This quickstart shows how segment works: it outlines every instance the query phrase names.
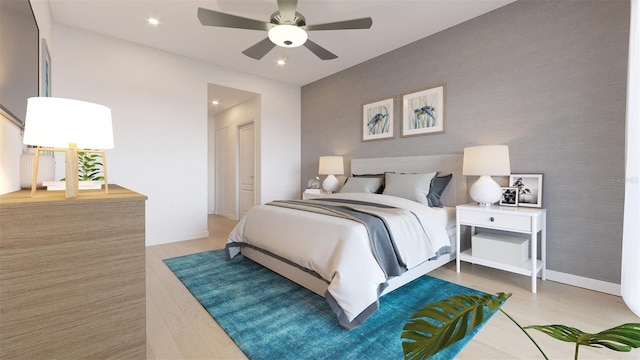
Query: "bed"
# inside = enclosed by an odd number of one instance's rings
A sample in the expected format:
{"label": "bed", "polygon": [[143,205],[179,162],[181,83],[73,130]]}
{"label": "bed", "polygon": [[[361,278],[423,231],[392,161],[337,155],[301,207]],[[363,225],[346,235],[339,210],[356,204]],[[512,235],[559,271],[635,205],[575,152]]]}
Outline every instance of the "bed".
{"label": "bed", "polygon": [[[387,181],[384,194],[372,194],[367,191],[355,193],[339,193],[313,200],[275,202],[254,207],[238,223],[229,236],[226,249],[229,258],[241,254],[326,298],[341,325],[347,329],[353,329],[359,326],[378,309],[380,297],[455,259],[455,205],[467,202],[466,180],[462,173],[462,154],[358,159],[351,160],[351,175],[382,174]],[[450,181],[436,201],[441,203],[442,207],[430,206],[420,197],[430,188],[415,190],[413,182],[423,184],[424,180],[449,174]],[[361,219],[361,215],[381,221],[390,232],[391,245],[379,245],[372,240],[376,235],[375,225]],[[400,266],[386,265],[390,255],[384,251],[394,252]],[[366,182],[349,176],[344,187]],[[414,191],[422,203],[410,198],[405,190]]]}

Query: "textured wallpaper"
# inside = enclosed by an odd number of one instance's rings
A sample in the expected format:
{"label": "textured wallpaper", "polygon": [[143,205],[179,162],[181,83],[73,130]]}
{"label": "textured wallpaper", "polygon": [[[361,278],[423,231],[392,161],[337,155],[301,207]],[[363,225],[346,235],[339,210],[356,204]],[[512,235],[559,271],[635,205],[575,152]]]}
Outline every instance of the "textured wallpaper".
{"label": "textured wallpaper", "polygon": [[[324,155],[344,155],[346,172],[351,158],[459,153],[468,145],[507,144],[510,148],[512,173],[544,173],[543,205],[547,210],[547,269],[613,283],[620,283],[624,182],[625,105],[630,6],[628,1],[583,1],[519,1],[305,86],[302,90],[302,188],[306,187],[307,180],[317,175],[318,157]],[[402,95],[436,85],[445,83],[445,133],[400,138]],[[362,105],[395,96],[395,126],[393,139],[362,142]]]}

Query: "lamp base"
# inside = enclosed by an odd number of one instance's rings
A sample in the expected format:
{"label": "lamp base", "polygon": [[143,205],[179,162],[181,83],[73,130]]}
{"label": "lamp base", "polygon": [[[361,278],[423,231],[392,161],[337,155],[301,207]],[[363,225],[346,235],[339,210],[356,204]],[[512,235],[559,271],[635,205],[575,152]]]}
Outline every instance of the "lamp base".
{"label": "lamp base", "polygon": [[329,193],[331,193],[337,190],[339,186],[339,182],[337,178],[333,175],[328,175],[326,179],[323,182],[323,189]]}
{"label": "lamp base", "polygon": [[500,200],[501,194],[501,187],[489,176],[484,175],[479,178],[470,188],[470,197],[481,206],[491,206]]}
{"label": "lamp base", "polygon": [[75,143],[69,144],[69,148],[66,150],[65,159],[65,198],[74,198],[78,197],[79,186],[78,171],[78,161],[79,161],[77,145]]}
{"label": "lamp base", "polygon": [[[36,148],[35,151],[31,189],[31,198],[36,193],[40,154],[41,151],[54,152],[65,152],[65,198],[77,198],[79,189],[78,168],[78,152],[76,144],[69,144],[69,148]],[[106,154],[104,150],[85,150],[83,152],[99,153],[102,156],[104,180],[103,184],[105,192],[105,194],[108,194],[108,183],[106,163]]]}

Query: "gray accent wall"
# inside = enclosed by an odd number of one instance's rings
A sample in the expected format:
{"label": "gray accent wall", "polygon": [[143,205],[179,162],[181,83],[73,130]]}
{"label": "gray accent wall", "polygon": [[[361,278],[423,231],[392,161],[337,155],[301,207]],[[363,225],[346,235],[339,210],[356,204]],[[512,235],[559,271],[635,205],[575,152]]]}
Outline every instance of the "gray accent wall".
{"label": "gray accent wall", "polygon": [[[622,230],[623,218],[626,84],[630,7],[629,1],[535,1],[521,0],[303,87],[301,96],[302,130],[301,186],[305,189],[307,180],[317,176],[319,155],[344,155],[345,171],[349,172],[349,159],[376,157],[460,153],[468,146],[506,143],[510,148],[512,173],[544,173],[543,205],[547,210],[548,268],[555,271],[620,284]],[[444,134],[403,138],[399,136],[402,94],[442,83],[446,84],[445,112],[446,121]],[[395,96],[395,138],[368,142],[361,141],[362,104]]]}

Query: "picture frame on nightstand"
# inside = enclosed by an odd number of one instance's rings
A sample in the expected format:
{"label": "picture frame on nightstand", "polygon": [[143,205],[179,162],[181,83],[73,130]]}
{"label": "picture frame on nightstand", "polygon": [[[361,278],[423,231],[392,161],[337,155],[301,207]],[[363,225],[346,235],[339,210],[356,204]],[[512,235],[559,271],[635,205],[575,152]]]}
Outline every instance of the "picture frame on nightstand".
{"label": "picture frame on nightstand", "polygon": [[516,187],[503,187],[501,188],[502,194],[499,203],[500,206],[513,206],[517,207],[518,205],[518,188]]}
{"label": "picture frame on nightstand", "polygon": [[518,189],[518,206],[523,207],[527,207],[542,208],[542,198],[543,174],[511,174],[509,178],[509,187],[514,187]]}

